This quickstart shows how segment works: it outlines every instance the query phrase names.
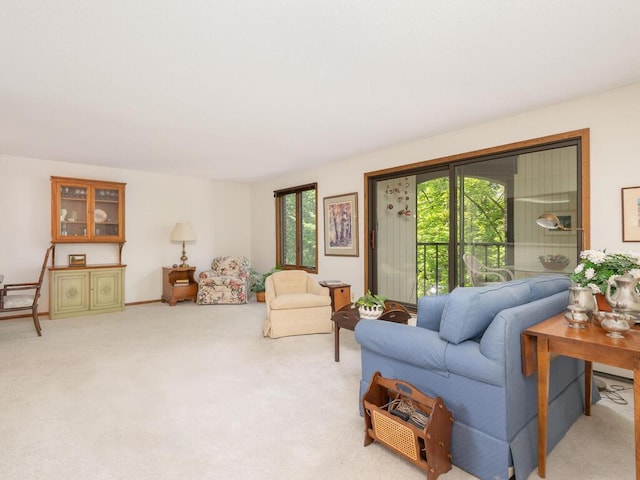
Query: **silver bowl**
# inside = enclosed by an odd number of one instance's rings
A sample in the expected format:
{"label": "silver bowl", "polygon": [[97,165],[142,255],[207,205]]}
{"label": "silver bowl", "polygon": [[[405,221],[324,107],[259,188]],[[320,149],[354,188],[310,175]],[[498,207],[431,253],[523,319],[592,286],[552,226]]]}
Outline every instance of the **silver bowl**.
{"label": "silver bowl", "polygon": [[600,311],[593,314],[598,325],[608,333],[605,334],[611,338],[624,338],[623,333],[629,330],[635,323],[635,317],[632,315],[621,313]]}
{"label": "silver bowl", "polygon": [[572,304],[567,306],[567,310],[564,315],[570,329],[571,328],[580,329],[584,329],[586,324],[589,323],[590,315],[588,311],[584,308],[578,305]]}

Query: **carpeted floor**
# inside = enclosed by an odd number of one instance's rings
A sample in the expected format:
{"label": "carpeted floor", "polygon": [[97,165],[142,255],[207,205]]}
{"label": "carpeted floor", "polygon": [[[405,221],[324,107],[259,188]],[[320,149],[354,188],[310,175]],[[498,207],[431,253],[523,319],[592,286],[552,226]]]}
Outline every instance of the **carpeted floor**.
{"label": "carpeted floor", "polygon": [[[171,479],[312,479],[351,478],[356,479],[425,478],[424,472],[377,444],[363,448],[363,421],[358,412],[359,348],[350,331],[341,332],[341,363],[333,361],[333,334],[268,339],[261,336],[265,304],[252,303],[242,306],[199,306],[185,302],[173,307],[161,303],[128,307],[125,312],[51,321],[43,317],[43,337],[38,338],[29,319],[0,321],[0,478],[4,480]],[[604,399],[594,407],[592,418],[582,417],[548,458],[547,479],[630,479],[634,477],[633,408]],[[441,479],[464,480],[475,478],[455,467]],[[630,403],[632,390],[620,392]]]}

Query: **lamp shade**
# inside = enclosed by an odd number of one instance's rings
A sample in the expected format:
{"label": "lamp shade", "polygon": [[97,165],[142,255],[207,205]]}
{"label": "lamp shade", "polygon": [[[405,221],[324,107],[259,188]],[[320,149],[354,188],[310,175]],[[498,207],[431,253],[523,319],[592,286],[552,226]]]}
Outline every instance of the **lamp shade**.
{"label": "lamp shade", "polygon": [[176,224],[171,233],[171,241],[178,242],[195,241],[196,237],[194,230],[189,222],[180,222]]}

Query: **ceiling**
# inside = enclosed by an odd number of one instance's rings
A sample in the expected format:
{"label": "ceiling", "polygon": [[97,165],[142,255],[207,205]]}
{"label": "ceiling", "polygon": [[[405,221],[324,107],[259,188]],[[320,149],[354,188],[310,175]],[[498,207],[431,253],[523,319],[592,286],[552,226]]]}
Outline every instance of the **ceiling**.
{"label": "ceiling", "polygon": [[480,0],[55,0],[0,0],[0,154],[82,163],[232,181],[249,182],[325,164],[397,144],[640,81],[640,2],[636,0]]}

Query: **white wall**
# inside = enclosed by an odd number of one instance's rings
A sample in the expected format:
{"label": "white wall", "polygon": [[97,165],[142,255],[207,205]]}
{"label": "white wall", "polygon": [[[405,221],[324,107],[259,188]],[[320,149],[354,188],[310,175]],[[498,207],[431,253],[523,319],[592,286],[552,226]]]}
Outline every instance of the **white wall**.
{"label": "white wall", "polygon": [[[252,231],[265,233],[258,238],[254,235],[250,244],[254,263],[264,269],[275,263],[275,244],[273,190],[318,181],[319,213],[319,279],[339,279],[352,284],[352,293],[359,297],[364,289],[364,249],[366,234],[363,230],[364,194],[364,172],[413,163],[583,128],[591,128],[591,248],[627,251],[640,251],[639,243],[622,243],[621,228],[621,187],[640,186],[640,83],[627,87],[532,111],[432,137],[365,154],[310,171],[297,173],[251,185]],[[359,201],[360,257],[329,257],[323,255],[323,240],[322,197],[357,191]]]}
{"label": "white wall", "polygon": [[[126,183],[126,243],[123,250],[123,263],[127,264],[125,286],[125,301],[128,303],[160,299],[162,291],[162,278],[161,267],[180,262],[181,245],[170,243],[170,232],[177,221],[190,221],[197,235],[197,241],[187,246],[188,263],[197,267],[197,273],[209,267],[213,257],[220,255],[244,255],[250,258],[250,187],[246,184],[208,181],[203,179],[152,174],[144,172],[0,155],[0,207],[1,211],[0,244],[0,273],[5,274],[5,284],[36,280],[44,252],[50,241],[50,200],[51,196],[50,175],[122,182]],[[58,264],[66,264],[67,253],[87,253],[87,263],[109,263],[117,261],[117,247],[112,244],[75,244],[56,246],[56,259]],[[48,280],[45,284],[39,311],[48,311]]]}
{"label": "white wall", "polygon": [[[0,271],[9,282],[32,281],[50,239],[50,175],[127,182],[126,216],[127,242],[123,252],[123,261],[128,264],[126,278],[126,303],[158,299],[161,294],[161,266],[178,262],[181,246],[169,243],[169,233],[176,221],[191,221],[198,236],[197,242],[187,248],[190,263],[197,266],[199,271],[207,267],[214,255],[243,254],[250,258],[255,269],[266,271],[275,264],[275,219],[273,190],[314,182],[318,182],[319,248],[319,279],[341,279],[351,284],[353,294],[359,296],[364,292],[364,247],[367,233],[363,231],[364,196],[363,181],[365,172],[437,158],[582,128],[591,128],[591,247],[625,251],[640,251],[639,243],[623,243],[621,236],[621,187],[640,186],[640,83],[627,87],[440,135],[365,154],[315,169],[291,174],[251,185],[209,181],[196,178],[169,176],[122,169],[116,169],[0,155]],[[322,197],[358,191],[359,209],[359,257],[324,257]],[[87,253],[89,263],[101,261],[115,251],[113,245],[58,247],[59,264],[70,253]],[[44,290],[41,308],[48,308],[48,289]]]}

